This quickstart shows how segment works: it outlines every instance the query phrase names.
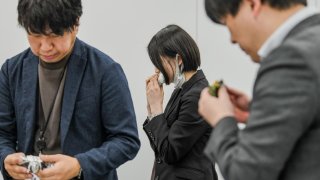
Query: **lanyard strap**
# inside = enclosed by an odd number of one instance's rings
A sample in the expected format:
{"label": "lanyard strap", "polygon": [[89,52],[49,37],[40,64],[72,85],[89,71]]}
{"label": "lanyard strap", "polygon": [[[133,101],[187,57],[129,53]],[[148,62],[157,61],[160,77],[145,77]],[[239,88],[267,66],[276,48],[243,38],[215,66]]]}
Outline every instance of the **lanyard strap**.
{"label": "lanyard strap", "polygon": [[[61,75],[60,80],[59,86],[56,91],[54,99],[50,107],[49,112],[47,119],[46,118],[44,113],[45,125],[41,128],[40,126],[40,133],[39,138],[36,143],[36,144],[38,148],[40,153],[42,153],[42,152],[47,146],[44,136],[45,133],[47,129],[47,127],[51,118],[51,116],[58,93],[62,83],[62,81],[66,71],[66,66],[67,66],[66,64]],[[42,106],[42,111],[44,111],[43,108]],[[40,97],[41,98],[41,94]],[[41,99],[39,100],[41,101]]]}

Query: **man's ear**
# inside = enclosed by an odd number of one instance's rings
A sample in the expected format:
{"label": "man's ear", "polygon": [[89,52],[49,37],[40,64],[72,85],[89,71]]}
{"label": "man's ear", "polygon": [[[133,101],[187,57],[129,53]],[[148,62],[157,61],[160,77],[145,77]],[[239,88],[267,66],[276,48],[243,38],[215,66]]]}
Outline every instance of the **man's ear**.
{"label": "man's ear", "polygon": [[80,18],[77,18],[77,22],[74,28],[74,29],[77,35],[78,31],[80,24]]}
{"label": "man's ear", "polygon": [[250,5],[252,13],[255,18],[258,16],[259,16],[260,12],[261,12],[262,4],[261,0],[243,0],[246,1]]}
{"label": "man's ear", "polygon": [[78,32],[79,26],[77,25],[75,25],[73,30],[75,33],[76,35]]}

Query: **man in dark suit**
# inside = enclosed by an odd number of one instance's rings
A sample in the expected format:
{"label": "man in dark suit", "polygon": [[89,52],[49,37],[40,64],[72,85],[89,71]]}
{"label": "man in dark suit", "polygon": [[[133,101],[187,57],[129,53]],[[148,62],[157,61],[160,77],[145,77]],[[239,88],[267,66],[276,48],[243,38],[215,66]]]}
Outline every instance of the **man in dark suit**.
{"label": "man in dark suit", "polygon": [[91,180],[117,180],[116,168],[127,161],[134,158],[140,146],[137,130],[134,110],[126,78],[120,65],[103,53],[76,38],[79,24],[79,19],[82,13],[81,0],[19,0],[18,9],[18,20],[20,25],[25,28],[30,46],[27,50],[7,60],[2,66],[0,75],[0,165],[2,173],[5,179],[26,179],[35,176],[29,172],[27,168],[21,166],[23,155],[39,155],[42,161],[53,164],[53,166],[39,171],[36,175],[42,179],[70,179],[75,178]]}
{"label": "man in dark suit", "polygon": [[[199,104],[199,113],[215,128],[205,150],[206,154],[213,160],[217,161],[224,177],[229,180],[320,180],[320,174],[320,98],[319,94],[320,82],[320,16],[315,9],[306,8],[306,0],[235,0],[231,1],[221,0],[206,0],[205,5],[208,16],[214,21],[226,25],[231,33],[231,39],[233,43],[237,43],[254,61],[261,64],[255,81],[252,100],[239,91],[229,87],[222,87],[218,93],[218,98],[210,96],[207,89],[203,90]],[[247,122],[246,127],[242,130],[238,130],[237,121]]]}

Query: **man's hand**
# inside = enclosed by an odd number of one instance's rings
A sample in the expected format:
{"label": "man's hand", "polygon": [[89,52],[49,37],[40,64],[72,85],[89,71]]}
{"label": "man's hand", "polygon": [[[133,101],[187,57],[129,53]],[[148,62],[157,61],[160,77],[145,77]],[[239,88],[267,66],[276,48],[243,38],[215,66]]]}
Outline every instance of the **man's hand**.
{"label": "man's hand", "polygon": [[231,101],[234,106],[235,110],[235,116],[239,123],[246,123],[248,119],[249,115],[249,105],[251,100],[250,100],[248,96],[247,96],[243,93],[233,88],[229,87],[227,87],[227,91],[229,95]]}
{"label": "man's hand", "polygon": [[53,166],[48,168],[46,168],[40,171],[37,175],[41,180],[58,180],[56,179],[62,180],[66,180],[71,179],[75,177],[79,174],[81,168],[79,163],[77,159],[69,156],[58,154],[56,155],[40,155],[40,157],[45,163],[49,163],[53,164]]}
{"label": "man's hand", "polygon": [[213,127],[215,127],[218,122],[223,118],[229,116],[234,116],[234,108],[228,94],[226,89],[224,85],[219,89],[218,94],[218,98],[213,96],[209,94],[208,89],[209,88],[206,88],[202,91],[201,96],[199,102],[199,106],[198,110],[199,112],[209,124]]}
{"label": "man's hand", "polygon": [[32,174],[28,172],[28,169],[20,165],[22,162],[22,157],[26,156],[22,153],[15,153],[7,156],[4,160],[4,165],[5,169],[10,176],[14,179],[28,179],[32,178]]}

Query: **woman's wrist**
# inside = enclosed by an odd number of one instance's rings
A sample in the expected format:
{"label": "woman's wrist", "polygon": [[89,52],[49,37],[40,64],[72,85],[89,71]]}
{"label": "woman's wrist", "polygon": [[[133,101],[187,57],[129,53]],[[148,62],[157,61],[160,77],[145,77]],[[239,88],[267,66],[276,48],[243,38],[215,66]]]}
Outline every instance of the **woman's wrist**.
{"label": "woman's wrist", "polygon": [[162,113],[163,112],[159,113],[148,115],[148,118],[150,122],[153,118],[162,114]]}
{"label": "woman's wrist", "polygon": [[150,110],[151,115],[155,114],[159,114],[163,112],[162,105],[158,105],[156,106],[151,106],[151,112]]}

